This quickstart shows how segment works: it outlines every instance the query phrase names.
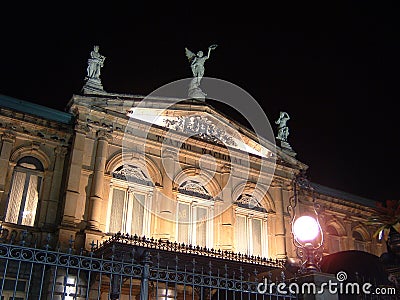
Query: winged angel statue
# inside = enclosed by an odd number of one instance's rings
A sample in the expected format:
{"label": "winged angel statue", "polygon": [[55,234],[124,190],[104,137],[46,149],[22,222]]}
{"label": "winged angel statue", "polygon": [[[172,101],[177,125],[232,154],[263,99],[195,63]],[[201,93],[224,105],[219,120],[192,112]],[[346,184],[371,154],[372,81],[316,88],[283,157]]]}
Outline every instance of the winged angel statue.
{"label": "winged angel statue", "polygon": [[211,50],[212,50],[216,49],[217,45],[215,44],[208,47],[208,52],[207,56],[204,56],[202,51],[198,51],[197,54],[194,53],[187,48],[185,46],[185,53],[191,65],[192,72],[195,79],[193,83],[194,83],[199,87],[202,76],[203,78],[205,67],[204,69],[204,64],[207,59],[209,59]]}

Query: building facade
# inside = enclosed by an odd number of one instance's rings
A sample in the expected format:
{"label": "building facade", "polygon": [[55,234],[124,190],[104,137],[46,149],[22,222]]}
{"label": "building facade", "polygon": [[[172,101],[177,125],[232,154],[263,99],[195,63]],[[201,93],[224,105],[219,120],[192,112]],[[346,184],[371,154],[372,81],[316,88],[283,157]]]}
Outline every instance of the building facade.
{"label": "building facade", "polygon": [[[297,257],[291,230],[290,216],[287,209],[294,194],[293,179],[299,174],[307,170],[308,166],[297,160],[287,143],[276,144],[256,136],[253,132],[221,113],[205,101],[194,99],[155,98],[105,92],[87,84],[81,94],[73,95],[65,113],[4,95],[0,96],[0,208],[3,241],[20,238],[23,233],[40,245],[51,235],[53,245],[68,248],[74,240],[73,248],[88,250],[96,243],[104,242],[117,233],[215,250],[281,260]],[[304,214],[312,212],[314,201],[320,205],[319,218],[325,238],[323,255],[348,250],[360,250],[379,256],[386,251],[386,246],[371,236],[376,229],[365,222],[374,212],[374,201],[312,183],[313,195],[306,191],[298,208]]]}
{"label": "building facade", "polygon": [[[212,140],[213,136],[199,135],[193,131],[190,136],[180,128],[175,129],[163,120],[165,125],[152,124],[130,117],[130,109],[144,98],[126,95],[74,95],[69,104],[69,112],[61,112],[4,96],[1,102],[1,164],[0,183],[2,224],[11,231],[26,229],[40,235],[47,233],[55,234],[60,242],[67,241],[72,237],[79,247],[87,247],[93,241],[103,241],[108,235],[120,232],[212,248],[281,259],[295,256],[287,207],[293,192],[292,184],[293,176],[308,167],[277,147],[275,173],[270,182],[266,174],[256,174],[262,159],[269,159],[243,150],[231,141],[232,149]],[[323,208],[321,224],[326,234],[325,254],[346,250],[362,250],[379,256],[386,249],[370,235],[373,230],[365,222],[373,212],[373,201],[313,183],[316,200]],[[215,126],[231,122],[205,102],[192,100],[176,103],[162,113],[166,116],[189,123],[191,118],[200,125]],[[244,127],[249,149],[257,149],[257,145]],[[251,161],[249,172],[236,168],[249,157]],[[148,100],[149,108],[141,108],[150,111],[163,100]],[[229,128],[219,135],[227,139]],[[146,132],[146,137],[139,133],[140,127]],[[235,164],[235,170],[231,169],[230,163]]]}

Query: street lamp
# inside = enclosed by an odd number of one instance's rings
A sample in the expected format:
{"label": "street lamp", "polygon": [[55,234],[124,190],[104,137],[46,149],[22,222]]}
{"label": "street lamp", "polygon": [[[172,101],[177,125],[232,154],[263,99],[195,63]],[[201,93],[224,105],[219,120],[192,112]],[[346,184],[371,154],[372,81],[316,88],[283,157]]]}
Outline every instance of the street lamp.
{"label": "street lamp", "polygon": [[[321,272],[320,265],[322,258],[323,245],[324,239],[318,216],[319,205],[315,201],[314,190],[310,183],[303,172],[302,172],[293,178],[293,195],[289,200],[289,204],[287,208],[289,214],[291,218],[291,222],[293,242],[296,248],[296,254],[301,262],[299,272],[303,274],[317,272]],[[304,199],[306,195],[311,195],[311,202],[307,203]],[[306,213],[300,210],[308,208]]]}

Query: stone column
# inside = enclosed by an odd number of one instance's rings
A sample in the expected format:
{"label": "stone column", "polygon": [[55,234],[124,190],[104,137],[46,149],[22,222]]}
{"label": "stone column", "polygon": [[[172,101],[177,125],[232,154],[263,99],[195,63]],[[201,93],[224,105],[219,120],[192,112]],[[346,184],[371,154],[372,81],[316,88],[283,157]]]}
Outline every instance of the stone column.
{"label": "stone column", "polygon": [[275,205],[276,212],[275,233],[276,258],[281,259],[285,259],[287,255],[286,248],[285,235],[286,233],[284,215],[284,209],[282,193],[282,184],[277,182],[272,182],[269,189],[272,197],[274,201]]}
{"label": "stone column", "polygon": [[177,151],[173,149],[167,149],[169,148],[163,150],[162,157],[163,166],[162,170],[163,184],[163,188],[156,200],[161,202],[159,206],[160,210],[160,233],[159,231],[160,238],[171,239],[175,235],[173,229],[173,222],[175,209],[174,205],[176,193],[173,192],[173,177],[175,174],[174,170],[175,166],[175,159],[177,156]]}
{"label": "stone column", "polygon": [[7,195],[5,195],[5,191],[9,188],[11,178],[15,164],[10,162],[10,158],[15,141],[15,135],[9,131],[5,131],[1,137],[2,142],[0,156],[0,171],[1,169],[0,176],[0,216],[5,216],[6,212],[5,213],[6,207],[6,199]]}
{"label": "stone column", "polygon": [[[347,219],[345,219],[344,222],[346,232],[346,236],[344,237],[340,236],[339,241],[340,239],[340,251],[350,250],[354,250],[355,245],[354,244],[354,239],[352,233],[352,224],[351,220]],[[347,240],[347,243],[343,243],[343,240]]]}
{"label": "stone column", "polygon": [[62,219],[58,234],[59,236],[59,241],[61,245],[67,246],[71,236],[75,239],[76,234],[79,230],[77,226],[83,219],[82,214],[78,212],[80,207],[79,202],[81,199],[85,199],[85,196],[80,194],[81,192],[82,168],[84,151],[85,151],[86,137],[90,130],[87,124],[78,124],[75,128],[75,134],[71,150],[71,156],[68,167],[68,176],[67,180]]}
{"label": "stone column", "polygon": [[61,195],[60,191],[61,189],[61,184],[65,157],[68,152],[67,148],[62,146],[58,146],[55,150],[55,160],[51,183],[49,199],[47,205],[44,218],[44,227],[51,227],[55,226],[56,219],[58,215],[57,209],[60,203],[61,203],[60,199]]}
{"label": "stone column", "polygon": [[[77,209],[80,193],[80,184],[81,180],[82,166],[85,144],[86,135],[89,131],[88,127],[83,124],[79,124],[76,128],[73,146],[71,150],[71,160],[70,160],[68,177],[66,193],[65,198],[64,210],[62,220],[62,227],[75,227],[82,220],[76,214],[76,207]],[[70,232],[66,232],[66,240],[68,240],[70,236]]]}
{"label": "stone column", "polygon": [[215,203],[215,213],[219,216],[222,228],[217,230],[218,235],[217,240],[221,249],[224,250],[232,251],[235,247],[234,243],[235,237],[234,227],[235,211],[232,205],[232,201],[236,201],[236,199],[231,199],[232,195],[233,177],[232,179],[234,173],[232,164],[226,164],[221,167],[221,186],[223,187],[222,196],[223,201]]}
{"label": "stone column", "polygon": [[2,145],[0,155],[0,171],[1,169],[0,176],[0,201],[3,197],[3,194],[5,190],[6,179],[7,177],[9,166],[9,159],[10,161],[11,152],[15,142],[15,136],[13,133],[5,131],[1,137]]}
{"label": "stone column", "polygon": [[88,228],[94,230],[99,230],[99,228],[101,213],[103,197],[104,181],[104,175],[106,162],[108,155],[108,146],[109,142],[112,138],[112,136],[104,130],[99,130],[97,133],[97,145],[93,175],[91,187],[90,200],[90,207],[88,224]]}

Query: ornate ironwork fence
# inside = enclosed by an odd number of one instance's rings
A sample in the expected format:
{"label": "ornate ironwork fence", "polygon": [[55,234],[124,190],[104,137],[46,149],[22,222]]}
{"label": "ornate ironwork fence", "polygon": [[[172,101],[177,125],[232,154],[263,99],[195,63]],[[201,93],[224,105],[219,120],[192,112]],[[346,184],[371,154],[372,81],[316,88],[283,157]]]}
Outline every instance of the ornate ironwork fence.
{"label": "ornate ironwork fence", "polygon": [[[190,299],[261,299],[295,299],[296,295],[277,293],[274,289],[261,294],[257,288],[266,275],[270,283],[276,281],[280,282],[285,279],[277,276],[281,262],[277,261],[258,259],[258,263],[250,263],[250,257],[236,257],[231,253],[222,254],[217,251],[159,241],[118,235],[98,247],[93,242],[91,251],[74,253],[71,242],[69,247],[63,251],[51,249],[47,240],[42,247],[27,244],[24,233],[18,242],[15,234],[13,239],[5,239],[3,234],[0,243],[0,294],[2,300],[39,299]],[[223,255],[232,257],[227,260]]]}

